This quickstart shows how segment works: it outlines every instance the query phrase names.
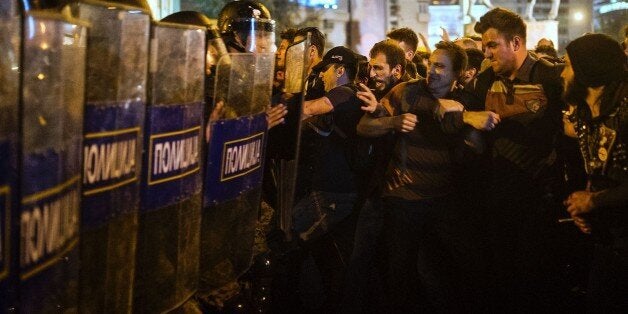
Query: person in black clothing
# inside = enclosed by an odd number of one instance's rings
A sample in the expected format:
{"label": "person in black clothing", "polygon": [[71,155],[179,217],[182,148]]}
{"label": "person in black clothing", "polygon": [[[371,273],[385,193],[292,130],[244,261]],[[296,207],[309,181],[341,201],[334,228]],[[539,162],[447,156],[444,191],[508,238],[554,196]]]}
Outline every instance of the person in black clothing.
{"label": "person in black clothing", "polygon": [[[328,130],[330,124],[325,117],[313,117],[305,122],[304,120],[301,135],[301,150],[299,154],[297,184],[296,183],[295,200],[298,200],[308,194],[311,189],[311,179],[313,176],[313,167],[314,163],[313,156],[316,149],[315,143],[318,136],[316,129]],[[323,54],[325,47],[325,37],[317,27],[306,27],[298,30],[295,35],[294,42],[299,42],[306,39],[309,32],[311,35],[311,46],[307,48],[308,67],[307,71],[308,75],[304,89],[304,100],[313,100],[323,97],[325,93],[325,87],[323,82],[319,76],[319,72],[313,68],[322,61]]]}
{"label": "person in black clothing", "polygon": [[356,77],[359,56],[347,48],[339,46],[328,51],[321,62],[314,67],[313,71],[318,72],[325,86],[325,95],[321,98],[305,101],[303,105],[303,116],[308,117],[326,115],[330,124],[326,129],[319,128],[320,124],[311,126],[317,133],[312,141],[315,146],[311,158],[313,165],[311,191],[295,205],[293,217],[293,237],[298,238],[304,248],[310,251],[322,278],[326,300],[318,303],[322,311],[334,311],[340,303],[341,292],[344,276],[345,262],[350,252],[352,237],[339,230],[338,223],[351,214],[357,198],[357,188],[356,175],[348,158],[348,149],[356,137],[356,126],[362,114],[362,103],[356,96],[357,89],[354,84]]}
{"label": "person in black clothing", "polygon": [[[408,81],[395,86],[380,102],[389,115],[380,117],[364,115],[358,126],[358,133],[363,136],[378,137],[395,131],[397,139],[384,179],[382,196],[385,213],[385,239],[389,257],[387,280],[388,298],[391,313],[415,313],[419,311],[453,313],[478,310],[475,306],[479,300],[472,297],[473,291],[481,281],[482,263],[478,255],[480,242],[474,232],[470,230],[462,214],[464,210],[455,190],[455,163],[453,151],[461,141],[456,135],[445,132],[441,124],[440,103],[455,104],[449,97],[465,103],[471,99],[463,90],[454,88],[457,80],[466,66],[467,58],[463,49],[450,42],[440,42],[430,57],[430,68],[426,79]],[[370,107],[377,107],[377,103],[365,98]]]}
{"label": "person in black clothing", "polygon": [[[475,31],[482,34],[484,53],[492,66],[478,75],[476,84],[470,90],[480,101],[478,111],[452,112],[456,126],[470,125],[477,129],[494,129],[486,137],[488,144],[487,159],[489,166],[466,184],[473,185],[487,184],[485,197],[487,213],[480,212],[490,233],[490,240],[493,256],[492,268],[495,273],[496,311],[544,311],[560,309],[563,289],[560,282],[559,243],[559,228],[556,223],[562,180],[556,157],[555,145],[562,132],[561,113],[564,105],[561,99],[562,86],[560,76],[561,66],[533,58],[526,49],[526,26],[520,16],[503,8],[496,8],[485,14],[475,26]],[[500,118],[499,126],[494,123],[495,114]]]}
{"label": "person in black clothing", "polygon": [[588,284],[589,312],[610,313],[628,313],[628,90],[626,64],[626,58],[617,42],[604,34],[589,34],[576,39],[567,45],[566,65],[561,75],[565,83],[564,98],[571,110],[566,114],[565,125],[565,133],[578,139],[588,179],[586,189],[571,193],[564,201],[566,209],[582,232],[593,235],[595,246]]}

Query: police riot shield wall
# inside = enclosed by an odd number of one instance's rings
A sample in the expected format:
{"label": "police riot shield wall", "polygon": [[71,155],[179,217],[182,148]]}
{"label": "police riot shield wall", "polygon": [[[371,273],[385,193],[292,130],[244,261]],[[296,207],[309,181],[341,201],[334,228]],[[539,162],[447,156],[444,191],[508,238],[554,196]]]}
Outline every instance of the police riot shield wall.
{"label": "police riot shield wall", "polygon": [[209,120],[209,140],[204,185],[204,203],[201,233],[201,251],[199,297],[206,300],[211,298],[212,292],[230,287],[237,287],[237,278],[248,270],[252,262],[255,228],[260,202],[267,123],[264,110],[270,104],[274,55],[270,53],[257,53],[253,54],[230,54],[230,58],[221,58],[217,67],[215,103],[212,116],[219,118]]}
{"label": "police riot shield wall", "polygon": [[269,150],[274,152],[272,157],[276,159],[271,170],[277,180],[277,206],[280,228],[289,239],[291,234],[290,230],[292,223],[292,210],[294,203],[296,182],[297,178],[298,156],[300,143],[302,106],[304,93],[303,94],[304,85],[307,75],[308,58],[307,54],[307,47],[310,47],[309,33],[306,39],[290,46],[286,51],[286,62],[284,95],[282,100],[288,109],[288,114],[285,119],[285,123],[274,128],[269,131]]}
{"label": "police riot shield wall", "polygon": [[82,312],[129,312],[132,307],[132,289],[134,277],[138,212],[140,204],[140,176],[147,87],[150,16],[148,11],[111,2],[90,1],[74,4],[72,8],[74,14],[90,23],[87,71],[87,87],[85,109],[83,158],[83,182],[81,214],[81,266],[80,299]]}
{"label": "police riot shield wall", "polygon": [[7,312],[16,307],[17,288],[17,270],[16,265],[18,248],[19,230],[16,226],[17,222],[17,193],[18,119],[19,71],[21,20],[17,1],[12,0],[0,2],[0,52],[0,102],[0,312]]}
{"label": "police riot shield wall", "polygon": [[134,309],[138,312],[161,313],[173,310],[190,298],[196,291],[198,279],[199,250],[202,192],[201,151],[202,146],[205,67],[206,48],[205,43],[205,27],[160,22],[152,25],[149,77],[149,105],[147,109],[145,135],[145,149],[142,180],[142,204],[140,209],[134,296]]}
{"label": "police riot shield wall", "polygon": [[66,311],[76,311],[78,303],[78,260],[81,149],[85,79],[86,27],[52,12],[36,11],[27,11],[23,18],[23,49],[21,100],[22,111],[21,128],[20,210],[20,254],[19,258],[20,300],[20,311],[27,313]]}

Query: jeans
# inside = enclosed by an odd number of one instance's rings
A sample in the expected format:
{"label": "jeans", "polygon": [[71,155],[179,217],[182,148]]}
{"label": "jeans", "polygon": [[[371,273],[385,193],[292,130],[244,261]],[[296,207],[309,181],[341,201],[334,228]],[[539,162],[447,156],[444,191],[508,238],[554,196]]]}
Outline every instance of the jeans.
{"label": "jeans", "polygon": [[293,232],[302,241],[310,241],[320,237],[326,234],[340,222],[351,214],[357,197],[355,193],[339,193],[319,191],[312,191],[309,195],[299,201],[294,209],[293,220]]}
{"label": "jeans", "polygon": [[382,236],[385,214],[379,197],[368,198],[360,211],[355,232],[353,250],[347,268],[341,313],[350,313],[385,312],[384,303],[384,291],[385,259],[386,255],[383,245]]}
{"label": "jeans", "polygon": [[486,261],[484,257],[481,237],[473,224],[469,223],[464,214],[465,207],[451,195],[446,197],[412,201],[395,198],[385,198],[386,217],[384,230],[386,247],[389,251],[388,284],[388,296],[392,313],[440,312],[445,313],[480,312],[482,307],[486,281]]}
{"label": "jeans", "polygon": [[[354,225],[350,216],[354,207],[357,197],[355,193],[337,193],[318,191],[312,191],[309,195],[296,204],[293,216],[293,232],[300,241],[304,256],[295,259],[297,269],[307,258],[307,254],[311,255],[318,271],[310,270],[309,273],[319,273],[324,295],[316,298],[316,300],[304,300],[303,303],[315,303],[319,308],[310,310],[317,312],[336,312],[341,296],[347,260],[352,248]],[[301,295],[306,298],[312,298],[316,293],[309,291],[302,290]],[[308,290],[317,289],[313,285],[309,285]],[[304,276],[300,276],[299,280],[305,280]]]}

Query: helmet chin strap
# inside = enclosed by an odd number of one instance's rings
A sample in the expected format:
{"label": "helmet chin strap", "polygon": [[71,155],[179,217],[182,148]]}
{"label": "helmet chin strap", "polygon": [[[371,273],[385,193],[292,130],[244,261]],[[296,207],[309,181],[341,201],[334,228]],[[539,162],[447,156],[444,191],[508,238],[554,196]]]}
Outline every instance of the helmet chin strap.
{"label": "helmet chin strap", "polygon": [[247,52],[245,47],[242,45],[234,41],[230,41],[226,43],[228,48],[232,48],[239,52],[243,53]]}
{"label": "helmet chin strap", "polygon": [[227,47],[227,51],[230,48],[235,50],[238,52],[242,53],[246,53],[247,52],[245,46],[238,42],[236,35],[231,32],[225,32],[227,33],[222,33],[222,37],[224,42]]}

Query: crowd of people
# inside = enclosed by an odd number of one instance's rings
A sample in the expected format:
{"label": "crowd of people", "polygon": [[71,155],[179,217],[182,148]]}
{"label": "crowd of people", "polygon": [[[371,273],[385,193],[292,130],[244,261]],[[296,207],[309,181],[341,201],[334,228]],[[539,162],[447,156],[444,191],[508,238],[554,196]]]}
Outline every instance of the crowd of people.
{"label": "crowd of people", "polygon": [[[308,310],[331,312],[444,312],[498,312],[583,311],[576,299],[586,293],[589,312],[625,312],[628,308],[628,168],[626,141],[628,137],[628,96],[625,55],[618,42],[603,34],[586,34],[568,44],[565,56],[559,57],[551,40],[542,39],[532,51],[526,49],[526,25],[519,15],[497,7],[481,17],[474,29],[480,36],[440,41],[432,51],[417,53],[420,36],[408,28],[394,30],[369,50],[367,78],[358,76],[360,60],[368,59],[343,46],[335,47],[323,55],[325,36],[315,27],[283,32],[274,92],[281,94],[285,47],[310,35],[312,40],[302,114],[304,144],[301,148],[292,233],[299,244],[290,261],[293,280],[309,280],[299,273],[308,256],[312,256],[321,280],[319,297]],[[567,279],[572,258],[584,260],[589,273],[586,284],[575,292],[576,283]],[[305,298],[313,296],[312,287],[292,282],[291,309],[307,310]],[[561,222],[572,222],[584,235],[576,235],[575,228]],[[290,111],[283,103],[280,110]]]}
{"label": "crowd of people", "polygon": [[[288,47],[308,39],[305,49],[307,78],[303,89],[298,167],[290,236],[295,244],[286,255],[287,285],[276,287],[275,308],[292,311],[333,312],[449,313],[472,312],[626,312],[628,308],[628,111],[627,64],[625,50],[611,36],[589,33],[568,43],[565,56],[559,56],[551,40],[541,39],[533,51],[526,49],[526,24],[520,15],[498,7],[481,16],[474,29],[479,35],[450,40],[446,35],[431,51],[424,37],[408,28],[395,29],[370,49],[368,58],[340,45],[325,52],[325,37],[317,27],[284,30],[278,50],[273,91],[275,104],[267,110],[269,129],[285,123],[300,96],[283,92]],[[319,281],[302,271],[310,261]],[[266,182],[273,176],[272,160],[267,160]],[[272,191],[262,201],[277,207]],[[421,40],[427,51],[417,51]],[[587,272],[586,279],[572,278]],[[574,265],[584,265],[578,273]]]}

